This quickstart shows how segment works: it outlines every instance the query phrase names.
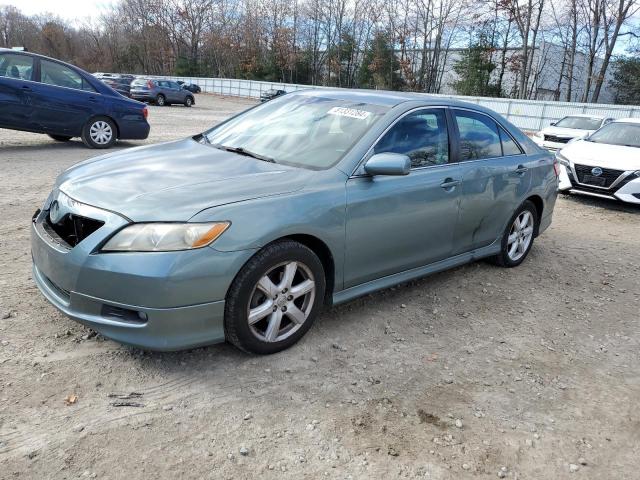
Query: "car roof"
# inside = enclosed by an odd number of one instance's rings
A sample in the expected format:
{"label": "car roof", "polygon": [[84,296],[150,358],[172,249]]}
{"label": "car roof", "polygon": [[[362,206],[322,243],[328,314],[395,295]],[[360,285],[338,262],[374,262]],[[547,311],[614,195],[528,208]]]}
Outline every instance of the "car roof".
{"label": "car roof", "polygon": [[419,101],[427,105],[450,106],[457,106],[467,108],[472,108],[479,111],[486,111],[486,109],[476,104],[462,101],[444,96],[429,95],[425,93],[359,89],[341,89],[327,88],[317,89],[313,88],[292,92],[287,95],[300,95],[313,96],[346,101],[369,103],[384,106],[393,107],[402,103],[413,101]]}
{"label": "car roof", "polygon": [[622,118],[620,119],[616,119],[612,122],[615,123],[633,123],[640,124],[640,118]]}

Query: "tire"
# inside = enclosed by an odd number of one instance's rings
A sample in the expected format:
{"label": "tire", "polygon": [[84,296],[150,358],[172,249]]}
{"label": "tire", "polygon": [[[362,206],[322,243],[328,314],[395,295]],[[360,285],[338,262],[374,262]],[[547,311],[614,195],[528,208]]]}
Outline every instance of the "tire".
{"label": "tire", "polygon": [[188,95],[185,99],[184,104],[185,107],[190,107],[192,106],[194,102],[193,97],[189,96]]}
{"label": "tire", "polygon": [[[244,265],[232,283],[226,298],[224,327],[226,340],[245,352],[259,354],[271,354],[284,350],[297,342],[311,327],[323,303],[326,283],[324,270],[321,262],[315,253],[307,247],[295,241],[285,240],[270,244],[261,250]],[[291,275],[294,270],[291,264],[295,264],[295,273]],[[250,315],[254,316],[250,325]]]}
{"label": "tire", "polygon": [[61,142],[66,142],[70,140],[71,140],[72,137],[70,136],[60,135],[48,134],[49,137],[56,141]]}
{"label": "tire", "polygon": [[165,96],[161,94],[158,94],[155,100],[156,105],[159,106],[165,106],[167,105]]}
{"label": "tire", "polygon": [[106,149],[112,147],[115,143],[117,139],[117,130],[115,124],[110,118],[101,116],[90,119],[83,128],[81,137],[84,144],[90,148],[99,149]]}
{"label": "tire", "polygon": [[[503,235],[501,245],[501,252],[489,260],[493,263],[499,266],[509,268],[515,267],[521,264],[527,256],[532,247],[538,226],[538,215],[536,207],[532,202],[527,200],[517,209],[510,219]],[[519,231],[515,221],[517,220],[522,229]],[[522,222],[526,220],[526,225],[522,228]],[[512,236],[516,235],[515,242]],[[514,242],[518,244],[514,247]]]}

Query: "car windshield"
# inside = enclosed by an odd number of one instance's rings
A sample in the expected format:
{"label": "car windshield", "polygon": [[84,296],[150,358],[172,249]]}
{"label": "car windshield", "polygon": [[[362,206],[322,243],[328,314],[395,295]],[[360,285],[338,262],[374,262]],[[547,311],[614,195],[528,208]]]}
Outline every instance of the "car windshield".
{"label": "car windshield", "polygon": [[587,140],[591,142],[640,148],[640,123],[631,123],[613,122],[603,127],[589,136]]}
{"label": "car windshield", "polygon": [[303,95],[286,96],[265,103],[240,115],[226,123],[212,129],[204,134],[208,142],[220,148],[233,149],[241,149],[261,157],[271,159],[277,163],[318,170],[328,168],[336,164],[355,143],[388,109],[382,106],[366,103]]}
{"label": "car windshield", "polygon": [[573,116],[567,116],[557,122],[554,126],[558,127],[585,130],[596,130],[601,126],[602,120],[598,118],[594,118]]}

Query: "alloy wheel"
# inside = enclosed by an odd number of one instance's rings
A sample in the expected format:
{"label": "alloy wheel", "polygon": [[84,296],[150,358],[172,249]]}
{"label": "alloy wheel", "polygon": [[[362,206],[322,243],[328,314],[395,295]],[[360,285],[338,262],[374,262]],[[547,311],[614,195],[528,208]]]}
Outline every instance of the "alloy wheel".
{"label": "alloy wheel", "polygon": [[277,265],[264,274],[254,287],[247,310],[247,318],[251,332],[260,340],[266,342],[278,342],[284,340],[299,330],[309,316],[313,308],[316,290],[316,283],[309,267],[298,261],[292,261]]}
{"label": "alloy wheel", "polygon": [[524,210],[515,219],[510,230],[507,242],[507,252],[510,260],[516,262],[525,255],[532,241],[534,230],[534,221],[533,214],[528,210]]}

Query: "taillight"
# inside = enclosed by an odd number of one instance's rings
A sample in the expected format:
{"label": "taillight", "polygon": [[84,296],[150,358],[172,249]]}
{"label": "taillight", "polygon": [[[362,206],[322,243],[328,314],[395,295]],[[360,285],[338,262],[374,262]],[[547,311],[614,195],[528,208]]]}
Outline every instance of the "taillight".
{"label": "taillight", "polygon": [[152,81],[150,80],[148,80],[147,83],[147,87],[150,89],[152,89],[154,86]]}
{"label": "taillight", "polygon": [[144,107],[142,111],[143,115],[143,116],[146,120],[148,117],[148,108],[146,107]]}
{"label": "taillight", "polygon": [[556,177],[559,177],[560,173],[560,165],[557,160],[558,159],[554,159],[554,165],[553,163],[554,170]]}

